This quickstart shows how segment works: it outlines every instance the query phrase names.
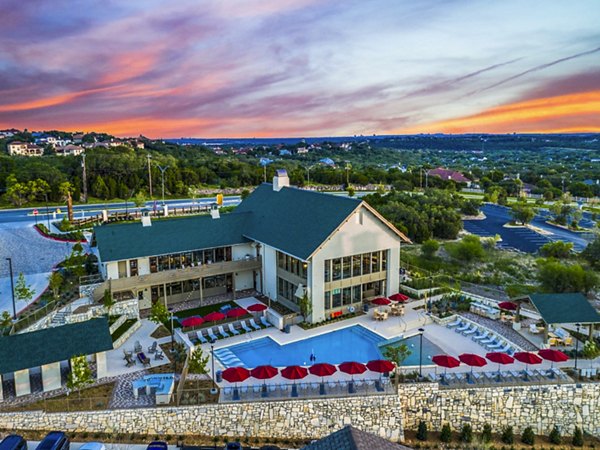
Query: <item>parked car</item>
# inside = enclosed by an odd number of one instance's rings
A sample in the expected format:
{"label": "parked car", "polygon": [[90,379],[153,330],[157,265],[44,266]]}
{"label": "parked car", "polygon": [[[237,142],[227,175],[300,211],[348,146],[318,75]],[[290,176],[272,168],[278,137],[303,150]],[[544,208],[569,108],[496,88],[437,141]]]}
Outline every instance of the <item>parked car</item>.
{"label": "parked car", "polygon": [[162,441],[153,441],[147,446],[147,450],[166,450],[168,449],[168,445],[166,442]]}
{"label": "parked car", "polygon": [[27,441],[20,435],[13,434],[5,437],[0,443],[0,450],[27,450]]}
{"label": "parked car", "polygon": [[106,450],[106,446],[102,443],[98,442],[89,442],[84,444],[78,449],[81,450]]}
{"label": "parked car", "polygon": [[64,432],[57,431],[53,431],[48,433],[44,439],[40,442],[36,448],[36,450],[70,450],[70,441],[68,437]]}
{"label": "parked car", "polygon": [[226,450],[242,450],[242,445],[238,442],[229,442],[231,443],[227,443],[224,448]]}
{"label": "parked car", "polygon": [[275,445],[263,445],[265,446],[261,446],[259,450],[281,450],[280,447],[279,447]]}

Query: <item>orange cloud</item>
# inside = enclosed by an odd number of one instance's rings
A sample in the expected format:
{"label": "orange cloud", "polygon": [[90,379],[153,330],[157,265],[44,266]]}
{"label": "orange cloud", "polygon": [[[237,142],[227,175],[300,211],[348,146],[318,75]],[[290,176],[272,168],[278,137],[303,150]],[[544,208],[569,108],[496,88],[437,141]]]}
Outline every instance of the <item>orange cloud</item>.
{"label": "orange cloud", "polygon": [[600,112],[600,90],[582,93],[563,95],[513,103],[490,109],[473,115],[405,128],[394,132],[413,134],[411,133],[435,132],[455,133],[476,132],[499,133],[512,132],[600,132],[600,123],[598,119]]}
{"label": "orange cloud", "polygon": [[13,112],[46,108],[72,102],[74,100],[80,97],[91,94],[108,90],[112,88],[104,88],[90,89],[81,91],[55,95],[50,97],[40,99],[5,105],[0,105],[0,112]]}

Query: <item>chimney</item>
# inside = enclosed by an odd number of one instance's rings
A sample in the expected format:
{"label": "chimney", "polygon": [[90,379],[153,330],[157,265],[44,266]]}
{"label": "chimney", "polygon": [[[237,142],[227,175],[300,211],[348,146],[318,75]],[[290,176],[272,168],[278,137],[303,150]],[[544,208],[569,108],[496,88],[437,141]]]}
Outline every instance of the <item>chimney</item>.
{"label": "chimney", "polygon": [[273,178],[273,190],[277,192],[281,190],[284,187],[288,187],[290,186],[289,179],[287,172],[285,169],[278,169],[276,172],[275,176]]}

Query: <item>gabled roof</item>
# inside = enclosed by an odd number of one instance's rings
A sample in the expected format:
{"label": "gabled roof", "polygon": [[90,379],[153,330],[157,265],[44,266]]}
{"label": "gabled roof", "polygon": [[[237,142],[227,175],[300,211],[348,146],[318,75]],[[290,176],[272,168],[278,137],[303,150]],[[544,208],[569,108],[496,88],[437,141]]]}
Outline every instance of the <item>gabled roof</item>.
{"label": "gabled roof", "polygon": [[97,319],[50,328],[43,329],[27,333],[16,334],[0,338],[0,374],[5,374],[17,371],[36,367],[51,363],[67,360],[75,356],[88,355],[113,349],[113,344],[109,329],[107,317],[97,318]]}
{"label": "gabled roof", "polygon": [[383,438],[377,436],[373,434],[362,431],[349,425],[323,438],[304,447],[303,450],[410,450],[410,447],[408,447],[393,443]]}
{"label": "gabled roof", "polygon": [[580,293],[558,293],[556,294],[530,294],[528,297],[547,324],[570,323],[581,323],[585,324],[594,323],[600,323],[600,315],[592,306],[585,296]]}
{"label": "gabled roof", "polygon": [[271,184],[263,183],[237,207],[232,214],[251,213],[250,218],[244,229],[244,235],[252,239],[266,244],[303,260],[307,260],[311,255],[362,202],[358,199],[308,191],[292,187],[284,187],[279,191],[274,191]]}
{"label": "gabled roof", "polygon": [[437,176],[443,179],[450,179],[456,182],[467,182],[471,181],[461,173],[450,169],[446,169],[439,167],[441,168],[432,169],[427,172],[431,176]]}
{"label": "gabled roof", "polygon": [[209,215],[204,215],[166,219],[152,220],[151,226],[143,227],[140,221],[134,223],[108,224],[101,225],[94,228],[95,240],[102,262],[122,260],[147,256],[160,255],[232,245],[247,242],[243,235],[244,224],[249,220],[248,214],[230,214],[222,214],[219,219],[214,219]]}

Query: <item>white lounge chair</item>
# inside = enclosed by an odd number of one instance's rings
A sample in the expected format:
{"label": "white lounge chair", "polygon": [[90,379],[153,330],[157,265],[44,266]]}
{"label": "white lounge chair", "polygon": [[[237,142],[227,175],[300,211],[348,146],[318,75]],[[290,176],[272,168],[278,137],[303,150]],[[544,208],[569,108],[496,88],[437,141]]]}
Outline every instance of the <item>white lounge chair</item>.
{"label": "white lounge chair", "polygon": [[223,326],[218,326],[218,333],[225,338],[226,338],[230,337],[230,333],[229,335],[223,328]]}
{"label": "white lounge chair", "polygon": [[508,344],[504,345],[505,346],[499,349],[498,348],[498,352],[508,353],[510,351],[511,347],[511,345],[507,343]]}
{"label": "white lounge chair", "polygon": [[241,328],[246,332],[249,332],[255,331],[249,327],[248,326],[245,321],[246,320],[241,320],[240,323]]}
{"label": "white lounge chair", "polygon": [[208,328],[207,330],[207,334],[208,336],[213,342],[218,340],[217,336],[214,333],[212,328]]}
{"label": "white lounge chair", "polygon": [[535,323],[531,323],[529,326],[529,332],[533,334],[537,334],[541,333],[542,330],[539,329]]}
{"label": "white lounge chair", "polygon": [[454,330],[455,332],[462,333],[462,332],[467,330],[469,327],[470,326],[469,323],[465,323],[465,324],[459,327]]}
{"label": "white lounge chair", "polygon": [[239,331],[236,330],[232,323],[231,323],[229,324],[228,325],[228,330],[234,335],[238,335],[240,334]]}
{"label": "white lounge chair", "polygon": [[486,346],[488,350],[496,350],[502,347],[502,345],[500,342],[496,341],[496,342],[489,344]]}
{"label": "white lounge chair", "polygon": [[204,336],[203,337],[202,331],[197,331],[196,334],[197,337],[200,342],[204,344],[209,342],[208,341]]}
{"label": "white lounge chair", "polygon": [[476,325],[472,325],[474,326],[470,329],[464,332],[463,335],[466,336],[471,335],[477,332],[478,328]]}
{"label": "white lounge chair", "polygon": [[249,319],[250,326],[254,328],[256,330],[258,330],[263,329],[258,325],[257,325],[253,318],[251,319]]}
{"label": "white lounge chair", "polygon": [[260,393],[262,389],[262,386],[260,385],[253,385],[252,388],[253,393]]}
{"label": "white lounge chair", "polygon": [[473,371],[475,372],[471,372],[471,378],[472,378],[474,382],[478,382],[484,379],[483,375],[479,372]]}
{"label": "white lounge chair", "polygon": [[272,324],[266,320],[265,316],[261,316],[260,319],[261,323],[267,328],[272,326]]}
{"label": "white lounge chair", "polygon": [[496,337],[493,335],[492,335],[486,339],[479,341],[480,345],[486,346],[486,345],[494,343],[496,341]]}
{"label": "white lounge chair", "polygon": [[456,327],[462,324],[462,320],[458,319],[454,322],[450,323],[446,325],[447,328],[451,328]]}
{"label": "white lounge chair", "polygon": [[477,341],[485,339],[489,336],[489,331],[483,331],[483,332],[479,334],[472,337],[473,342],[474,341]]}

